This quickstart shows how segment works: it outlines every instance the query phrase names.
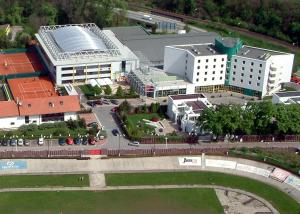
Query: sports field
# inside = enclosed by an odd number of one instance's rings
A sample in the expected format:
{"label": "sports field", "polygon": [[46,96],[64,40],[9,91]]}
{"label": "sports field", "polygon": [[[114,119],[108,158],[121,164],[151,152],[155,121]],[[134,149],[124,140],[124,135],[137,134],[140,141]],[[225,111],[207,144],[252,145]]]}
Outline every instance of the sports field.
{"label": "sports field", "polygon": [[31,52],[11,53],[1,53],[0,56],[0,75],[12,74],[23,73],[33,73],[39,71],[43,71],[43,67],[36,54],[32,50]]}
{"label": "sports field", "polygon": [[55,90],[52,82],[49,77],[34,77],[32,78],[20,78],[12,79],[8,80],[8,84],[14,98],[15,99],[19,98],[19,99],[23,100],[27,98],[40,98],[58,96],[58,94]]}
{"label": "sports field", "polygon": [[191,214],[195,213],[202,214],[219,214],[223,213],[223,209],[213,189],[166,189],[162,190],[116,190],[101,192],[31,192],[9,193],[0,193],[0,213],[19,214],[97,214],[101,213],[110,214],[182,214]]}

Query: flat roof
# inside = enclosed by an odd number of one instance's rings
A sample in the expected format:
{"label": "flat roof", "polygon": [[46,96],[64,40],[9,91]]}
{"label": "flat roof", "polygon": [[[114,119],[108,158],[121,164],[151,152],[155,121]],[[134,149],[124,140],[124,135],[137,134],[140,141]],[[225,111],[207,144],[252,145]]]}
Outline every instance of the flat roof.
{"label": "flat roof", "polygon": [[190,99],[203,98],[207,98],[203,95],[205,94],[200,93],[198,94],[193,94],[177,95],[171,95],[170,98],[172,98],[174,100],[181,100]]}
{"label": "flat roof", "polygon": [[292,101],[298,104],[300,104],[300,97],[295,97],[297,98],[291,98]]}
{"label": "flat roof", "polygon": [[300,91],[291,91],[289,92],[279,92],[275,93],[277,96],[282,97],[300,97]]}
{"label": "flat roof", "polygon": [[22,100],[34,98],[44,98],[55,97],[59,96],[57,92],[55,91],[54,86],[50,78],[46,77],[42,76],[44,77],[24,78],[17,78],[8,80],[8,84],[13,96],[15,100],[19,99]]}
{"label": "flat roof", "polygon": [[0,75],[16,74],[25,73],[33,73],[38,71],[42,71],[45,69],[44,68],[38,57],[34,51],[26,51],[28,52],[14,53],[0,53]]}
{"label": "flat roof", "polygon": [[132,37],[142,36],[146,36],[150,34],[142,26],[138,25],[139,26],[132,26],[120,27],[116,27],[104,28],[110,30],[115,34],[115,35],[118,39],[122,40],[126,40]]}
{"label": "flat roof", "polygon": [[287,53],[276,51],[265,49],[250,46],[246,46],[244,45],[237,54],[237,56],[243,56],[241,57],[251,58],[259,60],[266,61],[270,56],[275,55],[285,55],[289,53]]}
{"label": "flat roof", "polygon": [[218,51],[213,44],[200,44],[198,45],[193,45],[175,46],[171,46],[173,47],[189,51],[192,54],[196,56],[204,56],[215,55],[219,55],[223,53],[218,52]]}
{"label": "flat roof", "polygon": [[202,101],[190,101],[186,102],[187,105],[191,107],[192,107],[194,113],[199,113],[205,109],[208,108]]}
{"label": "flat roof", "polygon": [[[144,58],[140,61],[143,62],[143,59],[147,59],[151,63],[157,65],[162,65],[164,58],[164,47],[167,46],[180,45],[193,44],[214,43],[215,38],[219,36],[217,33],[213,32],[178,34],[154,35],[156,34],[144,35],[141,34],[137,35],[133,35],[127,31],[131,31],[131,29],[135,29],[137,27],[133,27],[129,27],[120,29],[118,28],[108,28],[114,32],[116,36],[121,42],[132,50],[139,58]],[[122,31],[122,33],[119,32]]]}

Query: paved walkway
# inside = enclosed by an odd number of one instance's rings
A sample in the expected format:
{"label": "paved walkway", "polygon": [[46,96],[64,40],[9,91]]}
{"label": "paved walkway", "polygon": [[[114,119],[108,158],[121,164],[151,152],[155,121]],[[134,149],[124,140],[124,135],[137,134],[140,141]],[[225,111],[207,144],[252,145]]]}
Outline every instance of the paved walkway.
{"label": "paved walkway", "polygon": [[141,185],[139,186],[110,186],[102,187],[98,186],[82,187],[53,187],[31,188],[10,188],[0,189],[0,192],[37,192],[56,191],[54,192],[63,191],[99,191],[122,190],[128,190],[149,189],[187,189],[204,188],[217,189],[230,191],[246,195],[257,200],[261,202],[267,207],[275,214],[279,214],[279,213],[269,202],[262,198],[256,195],[242,190],[230,188],[214,185]]}

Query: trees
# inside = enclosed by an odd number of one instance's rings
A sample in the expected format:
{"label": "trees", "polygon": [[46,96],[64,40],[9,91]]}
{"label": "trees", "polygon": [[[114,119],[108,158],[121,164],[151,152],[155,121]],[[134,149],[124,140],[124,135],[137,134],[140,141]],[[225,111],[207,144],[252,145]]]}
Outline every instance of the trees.
{"label": "trees", "polygon": [[124,97],[124,91],[122,87],[120,86],[119,85],[116,92],[116,96],[122,98],[120,97]]}
{"label": "trees", "polygon": [[111,87],[108,85],[106,85],[104,91],[105,95],[111,95],[112,91]]}

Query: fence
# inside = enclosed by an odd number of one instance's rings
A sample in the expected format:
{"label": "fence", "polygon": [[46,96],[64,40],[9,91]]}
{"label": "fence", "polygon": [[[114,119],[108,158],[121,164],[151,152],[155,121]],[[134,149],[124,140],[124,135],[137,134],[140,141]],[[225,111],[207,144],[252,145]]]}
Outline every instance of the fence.
{"label": "fence", "polygon": [[91,155],[90,152],[90,150],[49,150],[51,151],[46,150],[43,150],[39,151],[0,151],[0,159],[22,158],[81,158],[86,155]]}

